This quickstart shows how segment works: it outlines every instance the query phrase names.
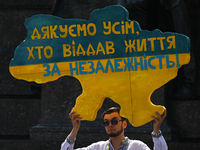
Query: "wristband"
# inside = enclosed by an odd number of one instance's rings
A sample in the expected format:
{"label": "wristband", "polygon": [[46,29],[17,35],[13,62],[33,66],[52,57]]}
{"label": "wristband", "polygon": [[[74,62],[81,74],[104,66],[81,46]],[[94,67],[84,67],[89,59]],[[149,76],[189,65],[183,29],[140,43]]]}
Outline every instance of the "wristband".
{"label": "wristband", "polygon": [[153,134],[153,131],[151,134],[153,138],[158,138],[162,136],[162,134],[160,130],[159,129],[160,132],[156,134]]}
{"label": "wristband", "polygon": [[75,143],[76,137],[75,140],[70,140],[67,136],[67,141],[70,145]]}

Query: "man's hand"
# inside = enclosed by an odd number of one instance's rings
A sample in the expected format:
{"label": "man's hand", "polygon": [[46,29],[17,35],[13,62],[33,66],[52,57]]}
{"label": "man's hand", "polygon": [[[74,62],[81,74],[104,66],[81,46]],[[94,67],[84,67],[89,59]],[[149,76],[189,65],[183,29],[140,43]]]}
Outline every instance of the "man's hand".
{"label": "man's hand", "polygon": [[81,116],[79,114],[75,115],[74,114],[76,113],[71,111],[69,114],[70,119],[71,117],[71,123],[72,121],[73,128],[71,132],[72,133],[70,133],[68,138],[73,141],[75,140],[77,134],[80,127],[81,121],[80,123],[80,119],[81,119],[83,118],[78,116]]}
{"label": "man's hand", "polygon": [[153,128],[153,133],[156,134],[160,132],[159,129],[160,131],[160,127],[167,114],[167,110],[165,109],[163,114],[161,115],[157,112],[154,113],[158,116],[157,117],[153,116],[151,117],[154,119]]}
{"label": "man's hand", "polygon": [[81,122],[80,124],[80,119],[81,119],[83,118],[78,116],[81,116],[79,114],[75,115],[73,115],[77,112],[71,112],[70,111],[69,116],[71,119],[71,120],[73,127],[74,128],[78,130],[80,126]]}

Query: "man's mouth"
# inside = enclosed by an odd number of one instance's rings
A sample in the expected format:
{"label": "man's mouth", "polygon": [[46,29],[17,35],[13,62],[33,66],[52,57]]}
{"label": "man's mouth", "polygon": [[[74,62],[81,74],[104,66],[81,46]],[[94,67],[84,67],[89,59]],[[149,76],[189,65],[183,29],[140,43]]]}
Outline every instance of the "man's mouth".
{"label": "man's mouth", "polygon": [[114,131],[114,129],[110,129],[107,131],[112,132]]}

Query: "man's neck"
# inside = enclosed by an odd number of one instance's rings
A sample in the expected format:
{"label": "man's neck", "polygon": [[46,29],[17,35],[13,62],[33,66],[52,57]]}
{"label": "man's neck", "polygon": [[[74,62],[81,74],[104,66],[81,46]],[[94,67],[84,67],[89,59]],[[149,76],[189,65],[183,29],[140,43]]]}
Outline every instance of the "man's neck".
{"label": "man's neck", "polygon": [[116,137],[110,137],[111,143],[114,149],[114,150],[118,150],[121,145],[123,144],[122,141],[123,140],[125,139],[124,135],[122,134]]}

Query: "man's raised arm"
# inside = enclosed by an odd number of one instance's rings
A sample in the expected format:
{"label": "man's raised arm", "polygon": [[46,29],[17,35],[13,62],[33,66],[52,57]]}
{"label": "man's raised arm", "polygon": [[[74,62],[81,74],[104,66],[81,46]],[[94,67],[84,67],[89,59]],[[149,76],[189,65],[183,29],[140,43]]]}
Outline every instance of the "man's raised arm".
{"label": "man's raised arm", "polygon": [[79,114],[75,115],[74,116],[75,112],[71,112],[70,111],[69,116],[71,119],[71,123],[72,121],[73,128],[70,133],[66,139],[62,144],[61,146],[61,150],[68,150],[72,149],[73,150],[75,139],[76,141],[76,137],[81,124],[80,119],[82,119]]}
{"label": "man's raised arm", "polygon": [[154,144],[154,150],[167,150],[168,148],[165,140],[163,136],[162,135],[161,130],[160,132],[160,127],[167,114],[166,108],[161,116],[158,112],[154,113],[158,116],[157,117],[153,116],[151,117],[154,119],[153,128],[152,136]]}

